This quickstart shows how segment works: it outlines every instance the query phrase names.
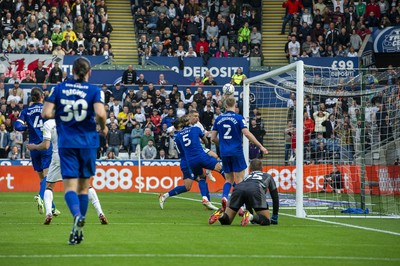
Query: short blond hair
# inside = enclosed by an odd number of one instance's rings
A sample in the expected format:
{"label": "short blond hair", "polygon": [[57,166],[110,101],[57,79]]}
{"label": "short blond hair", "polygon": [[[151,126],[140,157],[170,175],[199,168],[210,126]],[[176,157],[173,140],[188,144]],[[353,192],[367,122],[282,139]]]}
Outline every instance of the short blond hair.
{"label": "short blond hair", "polygon": [[226,98],[225,103],[226,107],[230,108],[231,107],[235,107],[236,103],[236,100],[233,96],[231,97]]}

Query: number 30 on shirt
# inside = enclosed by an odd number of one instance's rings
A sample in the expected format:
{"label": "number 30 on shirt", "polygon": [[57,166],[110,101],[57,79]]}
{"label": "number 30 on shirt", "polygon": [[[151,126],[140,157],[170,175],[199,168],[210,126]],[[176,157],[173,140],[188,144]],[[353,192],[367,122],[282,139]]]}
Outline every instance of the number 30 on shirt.
{"label": "number 30 on shirt", "polygon": [[71,100],[61,99],[60,102],[64,107],[63,112],[64,110],[65,115],[60,116],[60,119],[65,122],[69,122],[74,119],[75,121],[80,122],[86,119],[87,115],[87,111],[88,105],[87,101],[84,99],[75,100]]}

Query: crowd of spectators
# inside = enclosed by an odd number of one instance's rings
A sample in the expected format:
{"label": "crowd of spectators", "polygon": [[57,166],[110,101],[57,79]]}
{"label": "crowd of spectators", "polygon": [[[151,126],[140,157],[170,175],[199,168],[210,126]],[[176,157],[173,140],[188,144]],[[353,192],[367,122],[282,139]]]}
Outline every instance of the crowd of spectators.
{"label": "crowd of spectators", "polygon": [[337,56],[346,57],[356,57],[364,39],[375,28],[384,28],[390,26],[400,26],[400,1],[394,0],[334,0],[285,0],[281,6],[287,9],[282,25],[281,33],[284,35],[288,24],[289,28],[288,41],[285,47],[285,52],[289,61],[292,62],[296,60],[300,57],[333,57]]}
{"label": "crowd of spectators", "polygon": [[3,0],[0,4],[0,12],[1,16],[0,27],[0,33],[1,43],[0,52],[6,53],[29,54],[72,55],[104,55],[112,57],[113,55],[110,42],[110,33],[114,30],[108,21],[107,12],[107,8],[103,0],[98,1],[86,0],[65,0],[61,1],[49,0],[33,0],[21,1]]}
{"label": "crowd of spectators", "polygon": [[[348,91],[341,85],[336,86],[336,91],[325,96],[318,94],[306,94],[304,101],[304,140],[304,160],[313,164],[324,163],[333,161],[347,163],[354,162],[355,157],[368,150],[378,150],[383,145],[399,137],[400,133],[400,71],[390,66],[387,70],[382,72],[379,79],[373,76],[379,73],[372,70],[373,74],[369,74],[366,80],[370,81],[365,89],[373,93],[363,96],[359,92],[359,88]],[[296,145],[295,122],[296,96],[292,93],[288,102],[288,124],[284,131],[285,139],[285,160],[286,164],[294,162]],[[317,84],[308,84],[311,89]]]}
{"label": "crowd of spectators", "polygon": [[[159,79],[155,83],[147,81],[143,73],[137,75],[130,65],[122,76],[122,82],[111,86],[103,84],[102,88],[105,94],[106,108],[108,114],[107,125],[110,129],[109,134],[101,140],[101,146],[97,157],[106,159],[121,158],[121,150],[131,158],[133,153],[137,157],[136,150],[140,147],[142,159],[152,159],[156,158],[175,159],[179,158],[171,133],[171,127],[175,119],[179,118],[187,114],[192,110],[197,110],[202,124],[207,131],[211,130],[214,121],[224,110],[222,100],[222,94],[218,86],[213,92],[203,90],[203,84],[200,80],[207,80],[206,75],[192,85],[184,86],[170,85],[161,73]],[[258,119],[256,123],[251,130],[261,142],[264,134],[261,122],[261,115],[254,113],[253,117]],[[217,152],[217,146],[208,143],[207,147]],[[241,104],[240,100],[236,110],[240,112]],[[259,150],[252,153],[258,156]]]}
{"label": "crowd of spectators", "polygon": [[188,57],[201,57],[206,66],[209,58],[242,57],[256,57],[263,61],[263,55],[261,51],[261,11],[262,1],[229,0],[165,0],[143,1],[131,0],[133,14],[137,32],[141,36],[137,46],[141,64],[150,56],[163,56],[183,58]]}

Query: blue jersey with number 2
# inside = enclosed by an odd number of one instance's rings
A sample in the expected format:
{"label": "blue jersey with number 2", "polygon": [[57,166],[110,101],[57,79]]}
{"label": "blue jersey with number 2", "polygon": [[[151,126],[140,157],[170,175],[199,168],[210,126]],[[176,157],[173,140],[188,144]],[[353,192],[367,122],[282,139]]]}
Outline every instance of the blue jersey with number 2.
{"label": "blue jersey with number 2", "polygon": [[104,95],[99,87],[90,84],[86,82],[79,82],[74,80],[70,80],[59,84],[52,89],[48,97],[47,101],[56,104],[56,109],[55,116],[57,128],[57,132],[59,132],[58,140],[59,148],[97,148],[99,145],[99,136],[96,130],[94,103],[100,102],[104,104]]}
{"label": "blue jersey with number 2", "polygon": [[243,116],[242,116],[231,111],[229,111],[219,116],[218,116],[213,125],[213,130],[218,132],[219,141],[220,149],[220,156],[235,156],[243,153],[242,136],[242,129],[247,127],[244,120]]}

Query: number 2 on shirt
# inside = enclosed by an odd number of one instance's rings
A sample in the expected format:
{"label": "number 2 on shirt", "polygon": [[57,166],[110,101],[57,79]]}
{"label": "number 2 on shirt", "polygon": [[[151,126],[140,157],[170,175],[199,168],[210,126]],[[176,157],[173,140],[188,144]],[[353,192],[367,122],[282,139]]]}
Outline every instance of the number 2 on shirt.
{"label": "number 2 on shirt", "polygon": [[232,136],[230,135],[231,129],[231,125],[225,124],[223,124],[223,127],[226,128],[226,131],[223,137],[225,139],[232,139]]}

